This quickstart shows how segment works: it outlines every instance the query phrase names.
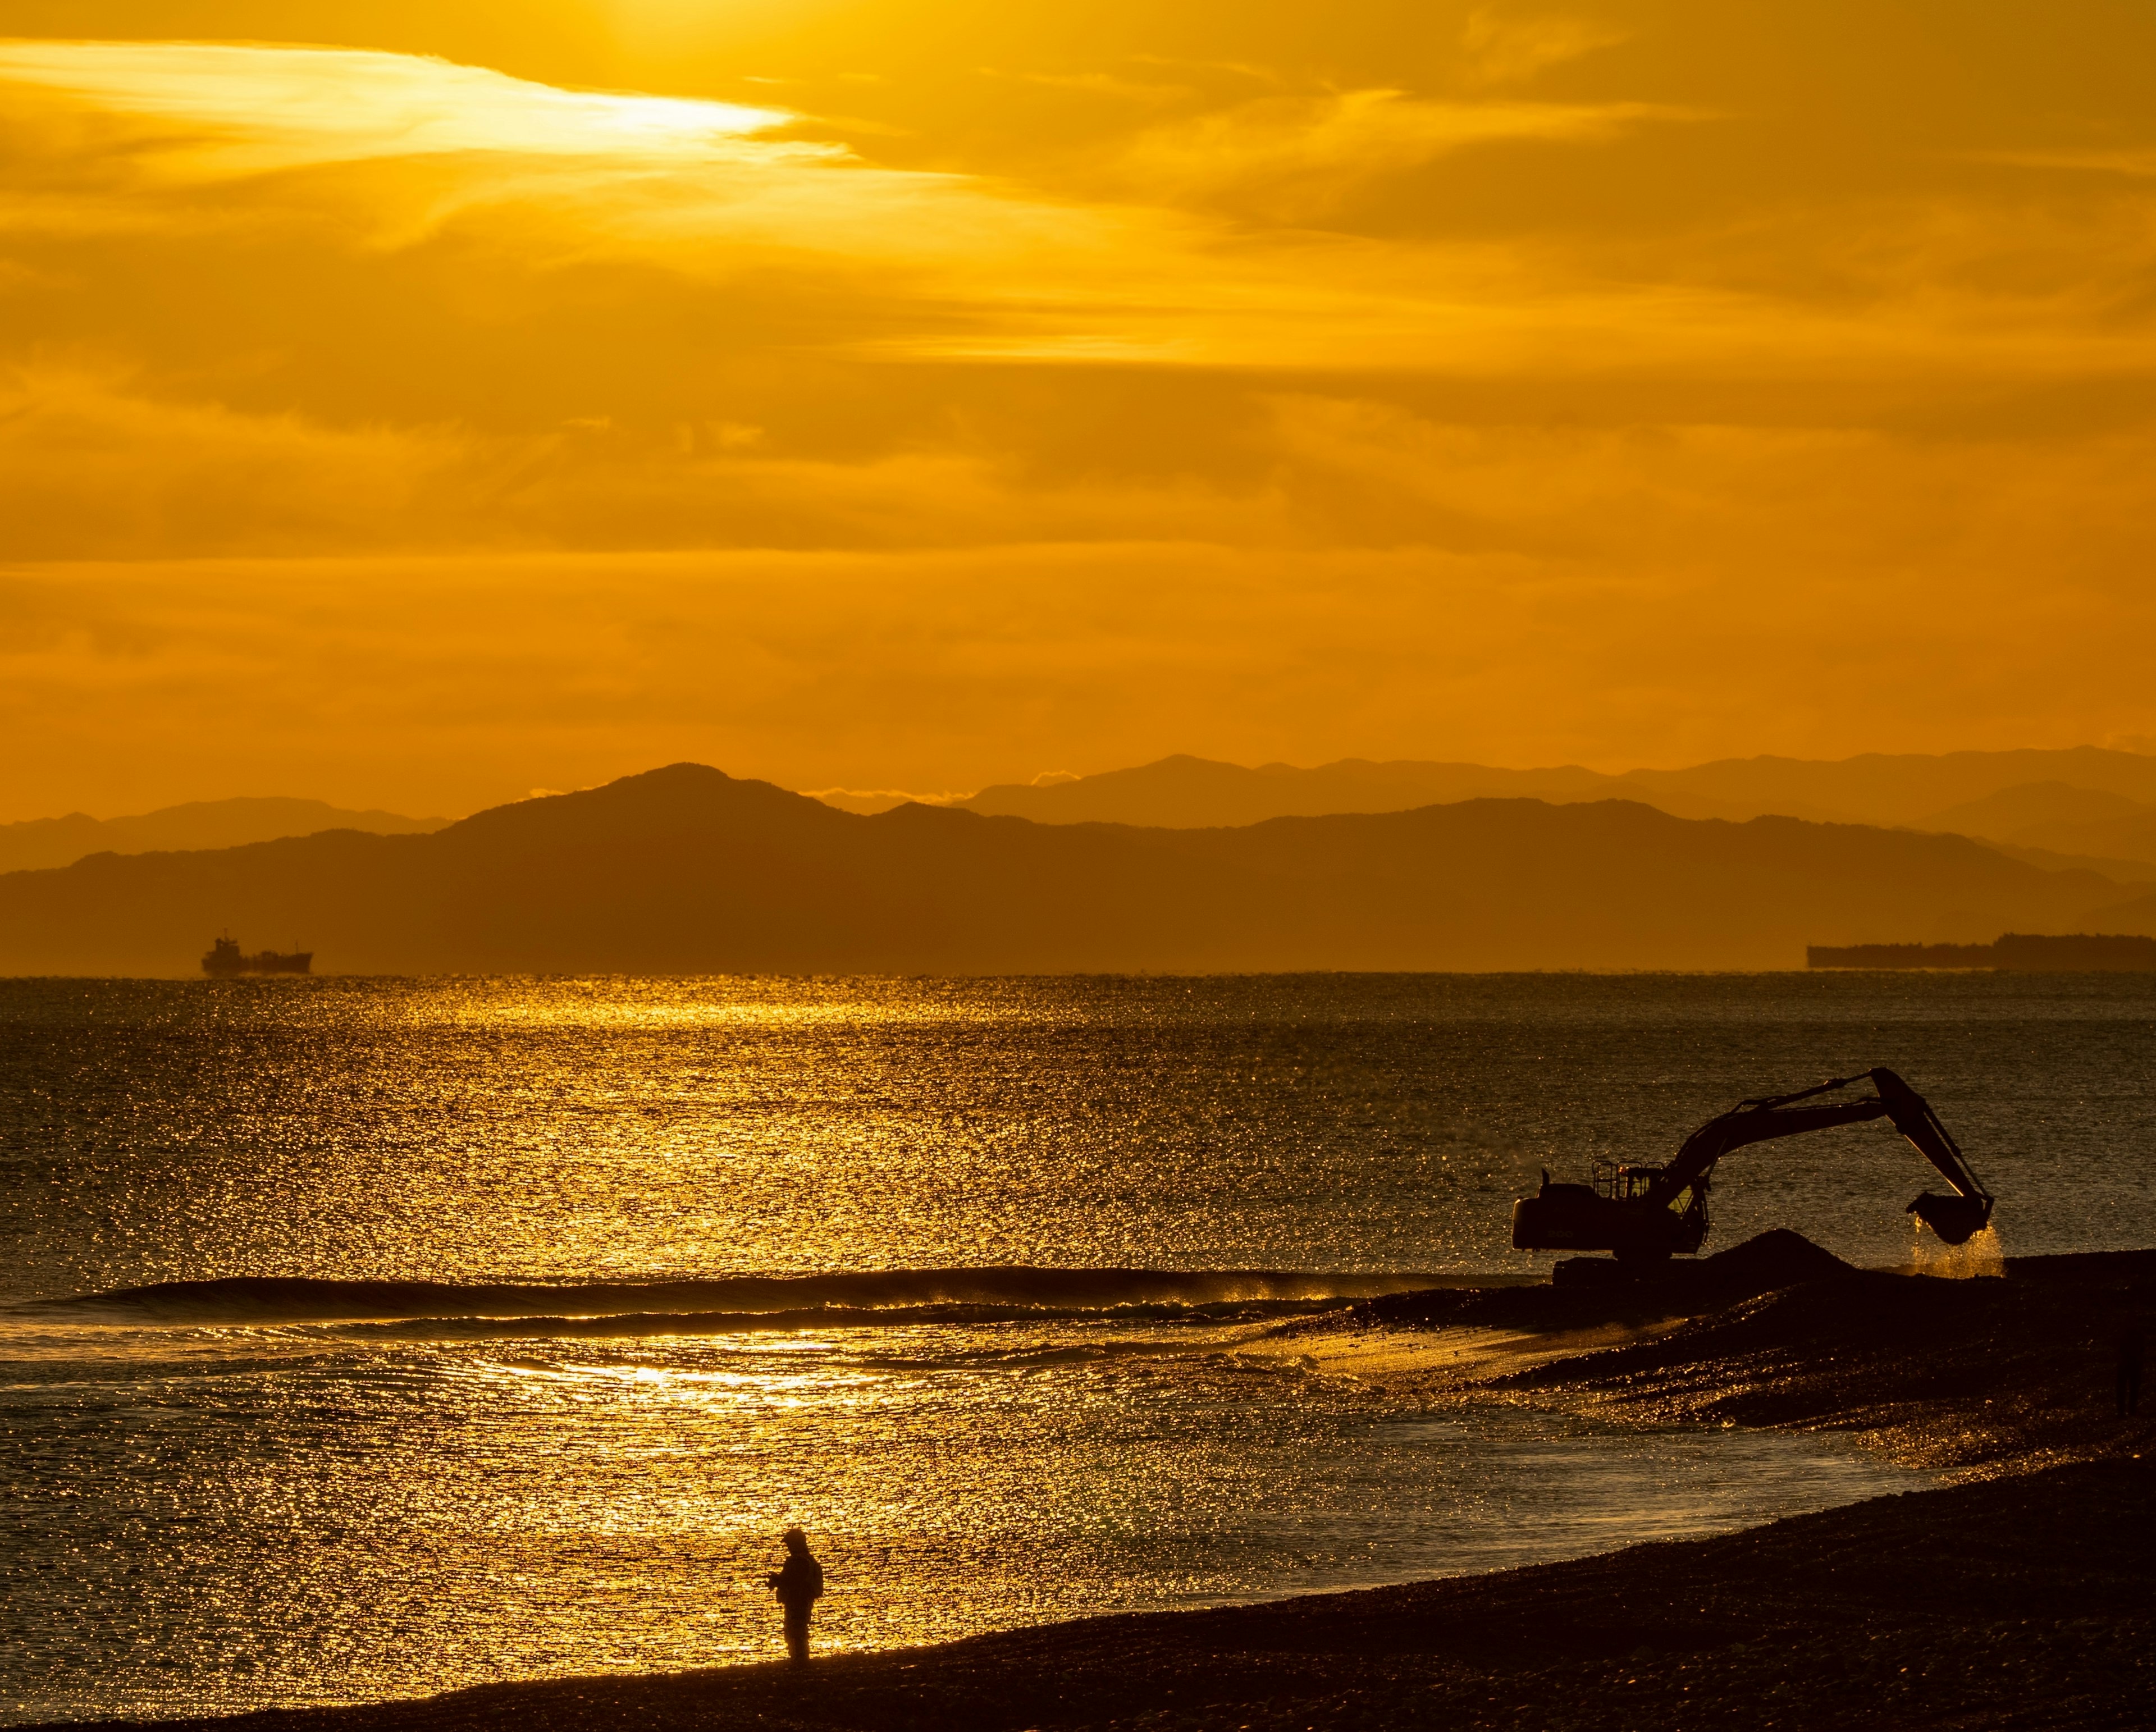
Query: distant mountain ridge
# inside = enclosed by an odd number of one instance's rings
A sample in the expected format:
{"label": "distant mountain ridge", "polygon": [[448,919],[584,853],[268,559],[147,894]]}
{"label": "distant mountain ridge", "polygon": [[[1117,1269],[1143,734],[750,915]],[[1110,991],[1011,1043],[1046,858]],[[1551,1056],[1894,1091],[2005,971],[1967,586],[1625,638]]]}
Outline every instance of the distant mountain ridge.
{"label": "distant mountain ridge", "polygon": [[[1747,819],[1765,815],[1933,829],[1957,828],[1938,820],[2031,784],[2061,788],[2081,798],[1992,813],[2013,817],[2016,832],[2049,820],[2042,835],[2006,834],[1997,828],[1964,833],[2071,853],[2102,855],[2122,850],[2097,843],[2136,835],[2137,812],[2156,834],[2156,757],[2093,747],[2062,750],[1861,756],[1835,761],[1768,757],[1724,760],[1678,770],[1638,770],[1612,775],[1572,765],[1523,771],[1442,761],[1344,760],[1307,769],[1274,763],[1252,769],[1184,755],[1046,786],[1000,784],[950,803],[984,814],[1018,816],[1047,823],[1103,822],[1178,828],[1250,824],[1276,817],[1401,810],[1477,797],[1530,797],[1558,803],[1614,798],[1640,800],[1679,817]],[[2156,861],[2156,851],[2124,857]]]}
{"label": "distant mountain ridge", "polygon": [[680,764],[583,792],[493,808],[430,834],[387,836],[337,831],[214,852],[91,857],[66,869],[0,876],[0,971],[184,975],[217,930],[297,936],[326,971],[1060,973],[1078,971],[1802,967],[1806,944],[1982,937],[2002,930],[2134,930],[2112,918],[2120,887],[2094,873],[2042,871],[1961,838],[1767,817],[1743,822],[1678,819],[1637,802],[1479,798],[1400,812],[1279,818],[1240,828],[1147,829],[1101,824],[1053,826],[913,804],[869,817],[703,766]]}
{"label": "distant mountain ridge", "polygon": [[1921,825],[1941,810],[2030,783],[2052,781],[2156,806],[2156,756],[2091,746],[2065,749],[1916,754],[1867,754],[1838,761],[1807,761],[1768,756],[1719,761],[1676,771],[1630,771],[1620,779],[1649,792],[1665,790],[1780,812],[1800,806],[1845,820],[1888,825]]}
{"label": "distant mountain ridge", "polygon": [[1536,798],[1558,803],[1625,796],[1621,779],[1574,766],[1515,771],[1464,763],[1345,760],[1307,769],[1277,763],[1250,768],[1178,753],[1149,764],[1046,785],[996,785],[951,804],[986,816],[1014,816],[1044,823],[1106,822],[1174,828],[1246,826],[1276,817],[1399,811],[1480,797]]}
{"label": "distant mountain ridge", "polygon": [[[2156,882],[2156,757],[2091,746],[2060,751],[1866,756],[1845,760],[1729,759],[1677,770],[1604,773],[1574,765],[1521,770],[1449,761],[1342,760],[1307,769],[1276,762],[1253,768],[1179,754],[1131,769],[986,787],[972,795],[917,796],[930,804],[1050,823],[1108,822],[1177,828],[1245,826],[1279,817],[1400,811],[1476,798],[1535,798],[1558,804],[1614,798],[1639,800],[1678,817],[1745,819],[1764,815],[1913,828],[1975,836],[2045,869],[2087,869],[2127,883]],[[218,848],[345,828],[384,834],[427,833],[450,820],[341,808],[319,800],[277,797],[198,802],[103,822],[81,813],[0,825],[0,872],[65,865],[91,853]],[[811,796],[840,810],[868,815],[887,811],[916,796],[826,789]]]}
{"label": "distant mountain ridge", "polygon": [[379,810],[353,811],[337,807],[319,800],[271,797],[189,802],[139,815],[100,821],[79,812],[61,817],[0,824],[0,873],[63,866],[100,851],[130,854],[155,851],[222,848],[341,828],[382,834],[424,833],[447,825],[447,818],[413,818]]}

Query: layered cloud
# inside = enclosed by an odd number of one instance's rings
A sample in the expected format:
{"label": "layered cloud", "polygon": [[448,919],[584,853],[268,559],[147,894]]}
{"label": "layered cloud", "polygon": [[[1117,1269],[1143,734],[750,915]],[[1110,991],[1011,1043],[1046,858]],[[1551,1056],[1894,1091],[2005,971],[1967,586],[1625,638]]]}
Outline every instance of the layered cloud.
{"label": "layered cloud", "polygon": [[174,180],[228,178],[325,164],[472,152],[697,166],[730,160],[767,166],[782,158],[836,154],[833,146],[742,143],[789,120],[785,112],[702,100],[558,90],[489,70],[418,57],[354,50],[208,44],[57,43],[19,40],[0,45],[0,79],[24,90],[49,91],[97,114],[141,120],[153,147],[139,161]]}
{"label": "layered cloud", "polygon": [[[2156,264],[2156,39],[2112,7],[2001,5],[1974,21],[1834,5],[1777,13],[1679,0],[1591,6],[1104,4],[1052,15],[951,0],[710,8],[634,3],[291,5],[251,21],[308,42],[206,41],[215,7],[84,0],[34,36],[0,43],[0,560],[12,561],[8,679],[57,779],[7,792],[0,817],[95,802],[82,776],[130,774],[96,718],[186,715],[201,786],[115,788],[116,804],[230,792],[215,717],[258,751],[275,691],[321,762],[336,756],[304,685],[219,690],[218,632],[329,656],[309,621],[369,619],[370,740],[437,727],[433,645],[505,617],[500,690],[555,692],[554,721],[517,724],[567,757],[517,758],[508,728],[470,735],[481,771],[432,789],[284,780],[340,799],[434,806],[696,754],[839,787],[945,787],[1183,747],[1250,758],[1347,752],[1600,761],[2148,733],[2156,720],[2130,670],[2144,654]],[[801,618],[672,600],[670,648],[739,692],[811,643],[831,684],[774,687],[762,721],[702,719],[673,674],[607,649],[640,633],[657,558],[676,597],[754,564]],[[1161,592],[1168,625],[1127,638],[1075,625]],[[470,599],[403,649],[393,623],[431,590]],[[1749,644],[1805,671],[1779,689],[1722,671]],[[932,651],[897,629],[909,601],[964,624]],[[920,725],[865,721],[849,694],[880,694]],[[592,709],[648,676],[665,704]]]}
{"label": "layered cloud", "polygon": [[1561,104],[1495,100],[1433,102],[1394,89],[1367,89],[1304,95],[1269,95],[1142,131],[1110,166],[1127,189],[1204,208],[1240,208],[1282,222],[1306,223],[1330,216],[1354,192],[1476,146],[1522,141],[1594,142],[1642,126],[1691,119],[1685,111],[1638,103]]}
{"label": "layered cloud", "polygon": [[[2145,733],[2145,667],[2156,602],[2090,578],[2138,546],[2142,529],[2122,513],[2060,538],[2046,517],[2056,475],[2017,477],[2009,459],[1960,480],[1888,555],[1856,546],[1818,503],[1842,491],[1874,500],[1896,481],[1865,479],[1864,446],[1796,453],[1802,482],[1766,513],[1714,499],[1718,486],[1754,479],[1736,451],[1698,453],[1699,499],[1661,498],[1661,528],[1628,568],[1607,558],[1583,496],[1537,553],[1106,542],[905,550],[422,556],[77,564],[0,571],[0,726],[18,746],[10,786],[26,808],[63,810],[88,778],[115,810],[168,787],[322,785],[397,806],[426,791],[454,810],[523,794],[511,770],[536,761],[558,771],[546,786],[581,786],[656,762],[695,758],[806,788],[967,788],[1071,760],[1110,768],[1158,756],[1163,740],[1219,758],[1317,761],[1433,740],[1461,759],[1529,764],[1579,761],[1620,736],[1661,761],[1700,761],[1763,714],[1796,738],[1846,744],[1849,725],[1933,746],[2061,745]],[[1531,490],[1527,458],[1549,450],[1455,475],[1458,495]],[[850,777],[855,766],[929,770],[956,763],[964,777]],[[1942,598],[1928,561],[1950,547],[1958,584]]]}

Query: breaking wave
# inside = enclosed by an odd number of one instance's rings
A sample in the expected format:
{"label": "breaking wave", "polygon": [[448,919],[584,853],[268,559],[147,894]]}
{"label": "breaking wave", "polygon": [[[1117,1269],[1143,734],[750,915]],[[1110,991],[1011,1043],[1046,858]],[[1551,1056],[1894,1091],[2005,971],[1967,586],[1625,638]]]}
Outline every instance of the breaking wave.
{"label": "breaking wave", "polygon": [[38,1309],[69,1312],[87,1321],[142,1324],[348,1324],[385,1333],[475,1337],[516,1335],[637,1335],[1100,1317],[1133,1320],[1289,1314],[1383,1294],[1463,1284],[1474,1278],[1416,1273],[1363,1273],[1284,1271],[1199,1271],[1005,1267],[568,1284],[488,1284],[252,1277],[164,1283],[46,1301]]}

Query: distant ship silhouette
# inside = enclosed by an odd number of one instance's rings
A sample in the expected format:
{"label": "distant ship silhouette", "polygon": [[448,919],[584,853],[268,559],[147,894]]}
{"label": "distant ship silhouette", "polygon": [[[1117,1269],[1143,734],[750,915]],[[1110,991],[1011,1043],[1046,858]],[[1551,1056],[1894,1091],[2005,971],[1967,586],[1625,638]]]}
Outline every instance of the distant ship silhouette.
{"label": "distant ship silhouette", "polygon": [[269,950],[250,956],[242,954],[238,940],[228,935],[215,939],[212,950],[200,960],[203,972],[216,978],[251,974],[309,974],[311,967],[312,952],[280,953]]}

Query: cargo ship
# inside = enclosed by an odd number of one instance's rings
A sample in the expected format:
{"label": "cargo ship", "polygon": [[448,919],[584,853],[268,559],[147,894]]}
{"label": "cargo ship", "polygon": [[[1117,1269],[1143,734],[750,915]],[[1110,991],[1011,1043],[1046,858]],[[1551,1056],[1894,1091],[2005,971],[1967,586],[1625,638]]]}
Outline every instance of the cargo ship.
{"label": "cargo ship", "polygon": [[312,952],[280,953],[269,950],[250,956],[242,954],[238,940],[228,935],[214,940],[213,949],[200,960],[203,972],[215,978],[259,974],[310,974],[311,966]]}

